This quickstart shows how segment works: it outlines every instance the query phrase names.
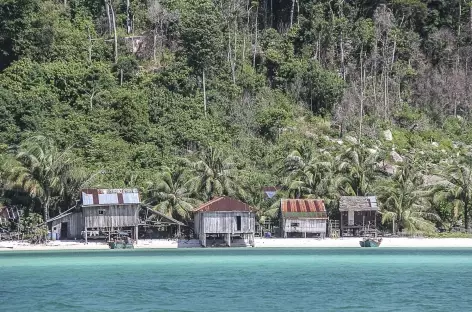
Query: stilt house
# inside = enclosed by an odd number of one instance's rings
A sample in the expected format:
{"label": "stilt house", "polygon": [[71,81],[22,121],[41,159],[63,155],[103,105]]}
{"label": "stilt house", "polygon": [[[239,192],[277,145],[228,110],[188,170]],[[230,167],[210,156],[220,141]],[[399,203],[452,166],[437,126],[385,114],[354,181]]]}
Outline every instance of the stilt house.
{"label": "stilt house", "polygon": [[254,209],[248,205],[238,200],[227,197],[218,197],[202,205],[194,211],[194,219],[195,233],[198,237],[202,246],[212,245],[217,241],[222,239],[225,245],[231,247],[235,242],[239,246],[243,245],[248,246],[254,246],[255,222],[255,216]]}
{"label": "stilt house", "polygon": [[375,234],[377,230],[377,217],[379,210],[376,197],[374,196],[342,196],[340,199],[339,209],[340,213],[340,228],[342,236],[360,236],[366,234]]}
{"label": "stilt house", "polygon": [[326,235],[328,218],[323,200],[317,199],[281,199],[280,222],[283,238],[292,237],[320,237],[324,238]]}
{"label": "stilt house", "polygon": [[139,194],[137,189],[85,189],[81,191],[82,204],[73,211],[64,213],[48,221],[53,237],[60,239],[69,239],[84,238],[87,243],[88,238],[101,237],[105,238],[111,233],[118,231],[129,233],[135,241],[138,237],[138,226],[140,222],[139,216],[140,202]]}

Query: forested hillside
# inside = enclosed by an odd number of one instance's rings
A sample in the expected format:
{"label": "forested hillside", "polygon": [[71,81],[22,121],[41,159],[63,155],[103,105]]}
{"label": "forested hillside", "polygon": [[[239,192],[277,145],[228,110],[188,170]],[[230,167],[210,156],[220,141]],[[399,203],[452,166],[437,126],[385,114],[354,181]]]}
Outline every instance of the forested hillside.
{"label": "forested hillside", "polygon": [[38,213],[47,218],[73,206],[82,187],[138,187],[149,204],[184,221],[189,219],[191,210],[200,202],[222,194],[240,197],[258,209],[258,219],[276,217],[277,199],[263,201],[262,186],[280,186],[279,196],[324,198],[332,217],[336,217],[339,195],[378,195],[383,212],[382,217],[387,229],[395,219],[396,230],[432,232],[437,227],[447,229],[468,224],[469,207],[472,202],[472,162],[468,155],[472,144],[470,116],[472,105],[472,1],[462,0],[163,0],[0,0],[0,172],[3,204],[20,206],[27,214]]}

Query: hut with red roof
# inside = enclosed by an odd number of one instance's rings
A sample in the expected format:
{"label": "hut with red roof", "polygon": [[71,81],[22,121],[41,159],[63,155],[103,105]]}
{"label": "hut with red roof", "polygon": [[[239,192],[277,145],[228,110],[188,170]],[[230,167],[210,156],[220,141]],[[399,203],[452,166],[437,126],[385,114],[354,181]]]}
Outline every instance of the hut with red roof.
{"label": "hut with red roof", "polygon": [[281,201],[280,222],[283,238],[292,237],[320,237],[324,238],[326,235],[328,218],[323,200],[317,199],[282,199]]}
{"label": "hut with red roof", "polygon": [[[194,231],[203,247],[212,246],[219,246],[218,242],[222,240],[224,244],[229,247],[237,245],[240,246],[254,246],[255,222],[255,215],[254,210],[251,206],[236,199],[224,196],[218,197],[198,207],[194,212]],[[234,243],[238,240],[238,244]]]}

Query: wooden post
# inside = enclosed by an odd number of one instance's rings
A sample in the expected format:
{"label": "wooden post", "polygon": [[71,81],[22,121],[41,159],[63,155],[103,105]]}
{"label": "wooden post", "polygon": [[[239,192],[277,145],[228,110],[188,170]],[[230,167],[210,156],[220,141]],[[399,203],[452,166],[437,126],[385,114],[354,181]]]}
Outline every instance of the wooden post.
{"label": "wooden post", "polygon": [[134,230],[135,234],[134,232],[135,240],[136,245],[138,242],[138,225],[136,225]]}
{"label": "wooden post", "polygon": [[226,234],[227,238],[227,241],[228,247],[231,247],[231,234]]}
{"label": "wooden post", "polygon": [[85,225],[85,232],[84,230],[85,238],[85,244],[89,243],[88,242],[87,233],[87,228]]}
{"label": "wooden post", "polygon": [[375,237],[377,237],[377,223],[376,218],[377,214],[378,213],[374,212],[374,218],[375,222],[374,220],[375,224],[374,222],[375,233]]}
{"label": "wooden post", "polygon": [[344,236],[343,235],[343,213],[341,210],[340,215],[340,237]]}

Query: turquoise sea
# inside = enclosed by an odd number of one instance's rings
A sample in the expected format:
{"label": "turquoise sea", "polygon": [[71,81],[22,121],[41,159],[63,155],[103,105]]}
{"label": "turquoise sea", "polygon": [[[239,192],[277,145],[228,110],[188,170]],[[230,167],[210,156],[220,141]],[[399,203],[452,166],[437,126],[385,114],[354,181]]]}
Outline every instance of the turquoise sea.
{"label": "turquoise sea", "polygon": [[399,249],[379,248],[365,249],[359,248],[345,249],[205,249],[94,251],[0,252],[0,311],[242,311],[459,311],[472,311],[472,249]]}

